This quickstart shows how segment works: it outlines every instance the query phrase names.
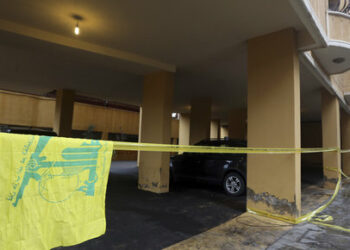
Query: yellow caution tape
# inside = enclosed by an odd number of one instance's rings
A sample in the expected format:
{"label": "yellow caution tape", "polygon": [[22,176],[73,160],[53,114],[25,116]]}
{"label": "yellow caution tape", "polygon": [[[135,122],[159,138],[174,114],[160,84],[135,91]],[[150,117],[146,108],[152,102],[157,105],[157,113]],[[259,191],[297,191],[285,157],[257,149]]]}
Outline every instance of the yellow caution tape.
{"label": "yellow caution tape", "polygon": [[328,215],[315,215],[312,219],[313,222],[328,222],[333,221],[333,217]]}
{"label": "yellow caution tape", "polygon": [[334,152],[339,151],[339,148],[263,148],[241,147],[225,147],[203,146],[175,145],[169,144],[142,143],[125,142],[115,141],[113,145],[114,150],[140,151],[165,152],[180,152],[203,153],[219,153],[242,154],[283,154],[306,153]]}
{"label": "yellow caution tape", "polygon": [[350,229],[335,225],[328,224],[315,221],[311,221],[311,223],[318,225],[327,227],[337,230],[346,232],[350,233]]}
{"label": "yellow caution tape", "polygon": [[[342,150],[336,147],[332,148],[263,148],[241,147],[225,147],[203,146],[196,146],[180,145],[166,144],[144,143],[122,142],[116,140],[113,144],[113,150],[139,151],[162,152],[174,152],[181,153],[185,152],[192,153],[219,153],[242,154],[284,154],[307,153],[335,152],[344,153],[350,153],[350,149]],[[256,209],[247,208],[247,211],[254,214],[260,215],[292,224],[298,224],[307,221],[316,224],[347,232],[350,232],[350,230],[339,226],[323,223],[334,220],[332,216],[326,215],[318,216],[318,214],[328,207],[333,201],[339,192],[341,184],[341,174],[347,178],[350,178],[343,173],[341,169],[333,168],[326,168],[327,170],[338,171],[338,179],[335,190],[331,198],[326,203],[315,210],[302,216],[295,218],[269,213],[265,211],[261,211]]]}
{"label": "yellow caution tape", "polygon": [[274,214],[254,209],[248,208],[247,209],[248,212],[259,215],[274,219],[293,224],[298,224],[307,221],[311,223],[319,225],[346,232],[350,232],[350,229],[345,228],[340,226],[328,224],[323,222],[328,222],[333,221],[333,217],[329,215],[317,215],[325,209],[332,203],[339,192],[341,184],[341,177],[342,175],[347,178],[349,178],[341,169],[335,168],[326,168],[327,170],[336,171],[338,172],[338,179],[335,190],[331,198],[326,203],[315,210],[311,212],[297,218],[288,217]]}

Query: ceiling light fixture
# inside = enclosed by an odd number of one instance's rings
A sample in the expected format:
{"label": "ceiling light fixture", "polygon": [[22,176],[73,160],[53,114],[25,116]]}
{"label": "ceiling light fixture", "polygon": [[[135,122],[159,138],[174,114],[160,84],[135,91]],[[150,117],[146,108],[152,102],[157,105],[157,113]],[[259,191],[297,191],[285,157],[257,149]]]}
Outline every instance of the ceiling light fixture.
{"label": "ceiling light fixture", "polygon": [[343,57],[340,57],[336,58],[332,60],[333,62],[334,63],[339,64],[344,62],[345,60],[345,58]]}
{"label": "ceiling light fixture", "polygon": [[74,33],[75,35],[79,35],[80,33],[80,31],[79,22],[83,21],[83,17],[77,14],[72,14],[71,16],[76,22],[76,24],[74,28]]}
{"label": "ceiling light fixture", "polygon": [[80,33],[79,22],[78,20],[74,30],[75,35],[79,35]]}

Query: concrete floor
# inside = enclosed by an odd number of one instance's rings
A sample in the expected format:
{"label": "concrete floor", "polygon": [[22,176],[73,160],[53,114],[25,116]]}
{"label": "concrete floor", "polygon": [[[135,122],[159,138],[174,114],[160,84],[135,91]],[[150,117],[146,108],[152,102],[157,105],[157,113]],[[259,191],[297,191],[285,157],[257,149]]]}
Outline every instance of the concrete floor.
{"label": "concrete floor", "polygon": [[234,198],[226,196],[219,187],[202,184],[195,184],[185,183],[177,185],[171,189],[170,193],[159,195],[148,192],[141,191],[137,189],[137,171],[136,162],[113,162],[111,168],[107,191],[106,204],[107,230],[106,234],[100,237],[72,247],[58,248],[61,249],[102,249],[106,250],[113,249],[161,249],[196,235],[227,221],[245,212],[245,196]]}
{"label": "concrete floor", "polygon": [[[267,249],[272,250],[279,249],[312,250],[327,249],[350,249],[350,233],[332,229],[307,222],[295,226],[286,223],[255,215],[245,213],[215,228],[169,247],[167,250],[194,249],[247,249],[251,250],[256,249]],[[328,224],[341,226],[350,229],[350,180],[343,180],[342,188],[333,203],[325,210],[321,214],[333,216],[334,220],[328,223]],[[323,189],[320,185],[320,179],[315,183],[317,179],[304,173],[303,180],[312,178],[310,183],[304,185],[302,192],[304,211],[312,211],[312,207],[319,206],[328,199],[332,195],[333,191]],[[306,169],[306,171],[317,174],[318,169]]]}
{"label": "concrete floor", "polygon": [[[137,171],[136,162],[113,162],[109,180],[106,201],[107,231],[105,235],[78,245],[59,249],[160,249],[168,247],[172,249],[326,249],[350,249],[350,234],[336,231],[307,223],[294,226],[258,216],[245,213],[245,196],[234,198],[226,196],[219,187],[196,183],[186,183],[178,184],[172,188],[170,193],[159,195],[137,190]],[[313,210],[329,198],[332,192],[322,189],[322,168],[304,168],[302,170],[302,200],[303,214]],[[334,224],[350,228],[350,182],[345,182],[341,192],[332,205],[324,213],[334,216]]]}
{"label": "concrete floor", "polygon": [[[289,231],[277,240],[268,249],[335,249],[350,249],[350,233],[336,230],[321,226],[316,225],[309,223],[304,223],[294,227]],[[333,217],[333,221],[327,223],[331,225],[335,225],[350,229],[350,180],[343,179],[342,187],[336,198],[330,206],[319,215],[330,215]]]}

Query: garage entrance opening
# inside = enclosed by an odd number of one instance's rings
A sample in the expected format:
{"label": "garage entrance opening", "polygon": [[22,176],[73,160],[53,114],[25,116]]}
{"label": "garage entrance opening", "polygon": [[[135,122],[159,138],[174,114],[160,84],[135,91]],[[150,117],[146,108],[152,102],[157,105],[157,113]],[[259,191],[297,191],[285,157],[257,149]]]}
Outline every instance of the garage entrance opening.
{"label": "garage entrance opening", "polygon": [[[301,154],[301,178],[302,210],[302,215],[312,211],[317,208],[325,201],[329,198],[333,191],[324,189],[323,162],[322,157],[322,153],[312,153],[310,154]],[[303,148],[322,148],[322,128],[321,121],[309,121],[307,122],[301,122],[301,144]]]}

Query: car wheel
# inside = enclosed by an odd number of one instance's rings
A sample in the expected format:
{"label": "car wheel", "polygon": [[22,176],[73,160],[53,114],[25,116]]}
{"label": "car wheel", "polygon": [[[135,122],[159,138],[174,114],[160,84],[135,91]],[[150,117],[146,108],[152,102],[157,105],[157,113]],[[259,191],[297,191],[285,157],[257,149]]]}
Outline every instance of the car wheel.
{"label": "car wheel", "polygon": [[226,193],[232,196],[238,196],[244,193],[246,188],[244,179],[241,176],[241,175],[235,172],[229,172],[225,177],[223,183],[223,187]]}

